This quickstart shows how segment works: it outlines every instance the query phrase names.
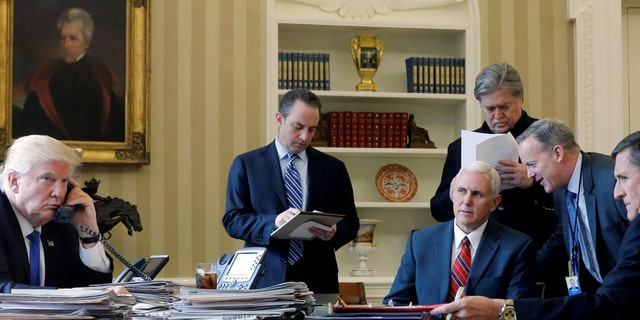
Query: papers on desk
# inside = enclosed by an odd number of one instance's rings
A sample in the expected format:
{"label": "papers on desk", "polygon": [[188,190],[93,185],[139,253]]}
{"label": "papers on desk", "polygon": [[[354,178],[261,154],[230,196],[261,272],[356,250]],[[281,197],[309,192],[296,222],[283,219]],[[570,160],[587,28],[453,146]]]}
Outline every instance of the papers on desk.
{"label": "papers on desk", "polygon": [[[519,158],[518,153],[518,146],[517,142],[510,132],[505,134],[489,134],[463,130],[462,129],[461,134],[462,147],[461,148],[461,164],[463,167],[467,164],[473,161],[478,160],[486,162],[495,167],[499,165],[499,160],[511,160],[517,162]],[[514,188],[513,185],[501,183],[501,190]]]}
{"label": "papers on desk", "polygon": [[[136,303],[128,315],[136,316],[159,315],[167,315],[174,302],[180,300],[180,289],[182,286],[175,282],[171,281],[155,280],[151,281],[131,282],[122,282],[117,284],[128,290],[136,299]],[[97,284],[90,287],[101,288],[113,287],[113,284]]]}
{"label": "papers on desk", "polygon": [[[181,289],[182,300],[174,303],[174,309],[171,313],[171,319],[215,319],[219,317],[224,320],[232,316],[236,319],[260,319],[267,317],[281,317],[287,314],[294,314],[309,307],[314,301],[313,295],[304,282],[287,282],[281,284],[261,289],[239,290],[220,290],[185,288]],[[245,318],[235,318],[239,316]]]}
{"label": "papers on desk", "polygon": [[136,301],[132,294],[124,293],[117,293],[112,289],[95,289],[83,288],[81,289],[13,289],[11,294],[0,294],[0,318],[54,319],[58,318],[73,319],[91,319],[95,316],[119,316],[128,313],[132,308]]}
{"label": "papers on desk", "polygon": [[333,318],[337,320],[345,320],[356,319],[360,320],[373,319],[415,320],[424,320],[429,319],[429,312],[442,304],[437,305],[429,305],[407,306],[392,307],[386,306],[332,306],[330,314],[319,317],[314,317],[313,314],[309,317],[305,317],[305,319],[329,319]]}

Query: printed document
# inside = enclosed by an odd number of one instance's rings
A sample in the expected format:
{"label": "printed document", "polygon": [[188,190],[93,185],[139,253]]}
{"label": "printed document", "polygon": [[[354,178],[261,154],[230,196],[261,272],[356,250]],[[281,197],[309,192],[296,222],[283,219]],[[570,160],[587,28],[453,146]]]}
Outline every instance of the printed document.
{"label": "printed document", "polygon": [[[462,130],[461,135],[462,144],[461,153],[461,164],[463,166],[475,160],[485,161],[495,167],[499,165],[499,160],[510,160],[518,162],[518,146],[517,142],[510,132],[505,134],[489,134],[470,131]],[[507,189],[513,188],[515,186],[501,183],[501,191]]]}

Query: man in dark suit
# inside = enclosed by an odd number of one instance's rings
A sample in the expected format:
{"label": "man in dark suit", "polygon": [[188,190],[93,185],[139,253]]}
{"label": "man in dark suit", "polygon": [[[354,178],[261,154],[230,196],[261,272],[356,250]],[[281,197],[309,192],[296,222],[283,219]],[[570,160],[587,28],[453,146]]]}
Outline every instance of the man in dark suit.
{"label": "man in dark suit", "polygon": [[[491,299],[479,296],[466,297],[448,305],[435,309],[431,313],[435,315],[446,313],[453,313],[455,319],[481,319],[494,320],[499,313],[502,319],[517,319],[521,320],[548,319],[630,319],[637,317],[637,305],[640,300],[640,219],[636,219],[640,212],[640,130],[624,138],[615,148],[612,153],[615,163],[614,175],[617,180],[613,192],[616,199],[620,199],[625,203],[627,219],[631,222],[620,245],[619,262],[604,278],[602,286],[593,294],[582,293],[577,295],[542,300],[538,299],[525,299],[515,300]],[[506,310],[510,310],[513,315],[507,316]]]}
{"label": "man in dark suit", "polygon": [[[235,238],[244,240],[247,247],[260,246],[267,248],[264,273],[260,278],[257,287],[264,287],[287,281],[304,281],[315,293],[338,293],[338,269],[334,251],[346,244],[356,236],[359,226],[351,182],[344,163],[309,146],[320,119],[321,104],[316,95],[306,90],[291,90],[282,98],[276,118],[279,128],[278,137],[269,145],[237,156],[231,166],[228,179],[226,209],[222,222],[229,235]],[[293,217],[300,209],[310,211],[314,210],[345,215],[344,219],[332,227],[329,231],[314,226],[308,230],[317,237],[309,241],[302,241],[302,257],[294,263],[288,259],[293,241],[270,238],[270,233]],[[289,204],[284,179],[289,152],[298,156],[294,164],[299,173],[302,184],[301,208],[295,208]]]}
{"label": "man in dark suit", "polygon": [[[496,168],[503,182],[517,187],[501,191],[502,199],[501,203],[492,213],[491,218],[503,225],[513,228],[530,236],[533,240],[535,249],[540,248],[554,230],[557,221],[553,213],[551,196],[545,193],[542,187],[532,179],[527,176],[527,170],[522,164],[509,160],[501,160],[501,165]],[[510,132],[516,138],[537,119],[530,117],[523,108],[524,102],[524,90],[522,81],[516,69],[507,63],[497,63],[484,68],[477,76],[475,81],[474,94],[479,103],[484,120],[483,126],[473,131],[488,134],[502,134]],[[461,167],[461,151],[462,143],[460,137],[449,144],[440,184],[430,202],[430,211],[434,219],[440,222],[448,221],[454,218],[452,207],[450,183]]]}
{"label": "man in dark suit", "polygon": [[456,177],[453,187],[453,205],[456,218],[452,221],[415,231],[411,234],[396,277],[388,295],[384,298],[383,303],[387,303],[393,299],[394,303],[428,305],[447,302],[450,292],[450,281],[454,262],[460,250],[460,243],[465,237],[471,241],[471,266],[466,283],[462,284],[465,295],[483,295],[496,298],[529,298],[537,296],[533,266],[535,252],[531,238],[522,233],[489,220],[489,215],[500,203],[500,178],[496,170],[485,162],[475,161],[465,166]]}
{"label": "man in dark suit", "polygon": [[[601,284],[604,277],[617,263],[620,244],[628,225],[624,203],[611,197],[615,184],[614,171],[614,160],[609,156],[601,154],[581,151],[569,127],[559,120],[545,118],[534,123],[518,137],[520,157],[529,170],[529,174],[544,187],[546,192],[553,193],[554,207],[559,223],[555,232],[538,252],[537,263],[539,272],[546,270],[554,270],[550,266],[566,266],[568,253],[572,276],[578,276],[582,292],[594,292]],[[577,214],[575,218],[569,215],[567,197],[571,191],[575,198],[571,199],[569,205],[577,205]]]}
{"label": "man in dark suit", "polygon": [[98,237],[93,237],[67,223],[61,224],[53,221],[56,210],[62,205],[75,206],[71,219],[76,226],[84,226],[95,233],[99,231],[96,218],[96,213],[92,198],[81,190],[77,183],[70,179],[81,164],[81,159],[75,150],[48,136],[32,135],[16,139],[8,150],[0,175],[0,291],[9,292],[13,287],[22,288],[32,286],[68,287],[86,286],[91,284],[111,282],[113,266]]}

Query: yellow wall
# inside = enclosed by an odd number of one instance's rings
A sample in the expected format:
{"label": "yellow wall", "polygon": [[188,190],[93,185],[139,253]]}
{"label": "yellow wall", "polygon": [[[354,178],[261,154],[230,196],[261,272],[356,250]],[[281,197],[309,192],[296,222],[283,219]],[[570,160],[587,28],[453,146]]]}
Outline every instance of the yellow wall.
{"label": "yellow wall", "polygon": [[[123,198],[137,205],[142,218],[143,231],[129,237],[122,225],[115,226],[111,243],[129,258],[163,253],[170,254],[171,260],[160,277],[193,277],[193,265],[196,261],[215,260],[220,254],[237,249],[242,243],[229,238],[221,225],[228,168],[235,155],[260,146],[266,141],[264,124],[265,92],[263,83],[265,66],[265,26],[266,6],[263,0],[151,0],[151,89],[150,96],[151,164],[144,166],[119,166],[87,165],[81,170],[80,181],[94,177],[102,181],[98,195]],[[573,125],[573,97],[574,77],[571,24],[567,21],[566,2],[550,0],[479,0],[481,15],[481,65],[503,61],[513,64],[520,72],[525,84],[525,108],[531,115],[557,117]],[[122,264],[116,262],[116,273],[123,269]]]}

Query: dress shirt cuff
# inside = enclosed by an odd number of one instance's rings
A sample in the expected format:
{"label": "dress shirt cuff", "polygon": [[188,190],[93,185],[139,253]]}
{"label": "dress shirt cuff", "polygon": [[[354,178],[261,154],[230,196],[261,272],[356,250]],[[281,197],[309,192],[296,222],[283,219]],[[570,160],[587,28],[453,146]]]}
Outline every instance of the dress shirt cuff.
{"label": "dress shirt cuff", "polygon": [[88,267],[95,271],[99,272],[106,273],[110,272],[110,261],[107,257],[104,248],[103,244],[100,242],[96,243],[96,245],[89,249],[85,249],[79,241],[80,253],[80,257],[82,262]]}

